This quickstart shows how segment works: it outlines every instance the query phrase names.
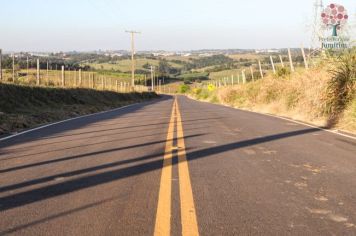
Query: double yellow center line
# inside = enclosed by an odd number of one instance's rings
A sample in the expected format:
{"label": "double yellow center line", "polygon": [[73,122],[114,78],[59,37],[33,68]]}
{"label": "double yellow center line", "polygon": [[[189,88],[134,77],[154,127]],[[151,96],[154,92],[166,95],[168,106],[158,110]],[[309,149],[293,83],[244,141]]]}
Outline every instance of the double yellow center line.
{"label": "double yellow center line", "polygon": [[177,135],[178,157],[179,188],[180,196],[181,221],[182,229],[182,236],[195,235],[199,235],[198,227],[191,184],[188,165],[186,157],[185,145],[181,114],[179,108],[177,98],[175,98],[171,114],[168,130],[166,142],[164,158],[161,177],[157,211],[154,234],[156,236],[168,236],[171,232],[171,209],[172,177],[173,139],[174,141],[174,128],[176,124]]}

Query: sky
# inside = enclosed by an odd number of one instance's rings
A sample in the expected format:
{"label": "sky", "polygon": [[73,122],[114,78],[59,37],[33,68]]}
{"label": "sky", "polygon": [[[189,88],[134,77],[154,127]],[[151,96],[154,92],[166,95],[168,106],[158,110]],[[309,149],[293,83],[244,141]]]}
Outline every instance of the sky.
{"label": "sky", "polygon": [[[1,0],[0,17],[0,48],[6,51],[67,51],[112,50],[126,50],[130,48],[130,36],[124,30],[134,30],[142,32],[136,38],[136,50],[163,50],[172,51],[183,50],[240,48],[245,49],[280,48],[306,46],[310,44],[311,27],[314,18],[313,9],[314,0],[188,0],[42,0],[13,0],[9,1]],[[356,28],[356,0],[340,0],[336,2],[345,6],[350,16],[351,25]],[[323,0],[325,5],[332,2]]]}

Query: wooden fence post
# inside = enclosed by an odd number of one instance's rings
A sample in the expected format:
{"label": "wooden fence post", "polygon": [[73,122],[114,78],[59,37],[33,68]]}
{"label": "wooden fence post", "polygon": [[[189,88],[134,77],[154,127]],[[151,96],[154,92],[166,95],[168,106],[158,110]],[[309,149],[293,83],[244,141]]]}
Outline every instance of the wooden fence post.
{"label": "wooden fence post", "polygon": [[234,77],[235,76],[231,75],[231,84],[233,87],[234,83]]}
{"label": "wooden fence post", "polygon": [[12,81],[15,82],[15,57],[13,53],[12,56]]}
{"label": "wooden fence post", "polygon": [[92,87],[93,90],[95,87],[95,80],[94,75],[95,74],[91,73]]}
{"label": "wooden fence post", "polygon": [[80,68],[79,70],[79,87],[83,86],[82,85],[82,72]]}
{"label": "wooden fence post", "polygon": [[46,78],[46,84],[49,85],[49,62],[47,59],[47,65]]}
{"label": "wooden fence post", "polygon": [[273,58],[274,57],[270,56],[271,66],[272,64],[273,73],[276,74],[276,72],[274,64]]}
{"label": "wooden fence post", "polygon": [[296,71],[294,69],[291,53],[290,48],[288,48],[289,61],[291,70],[291,72],[292,72]]}
{"label": "wooden fence post", "polygon": [[309,68],[308,63],[306,58],[305,53],[303,46],[302,45],[301,49],[304,62],[305,68],[308,69]]}
{"label": "wooden fence post", "polygon": [[281,55],[279,55],[280,63],[281,61],[281,65],[284,69],[285,66],[284,65],[283,59]]}
{"label": "wooden fence post", "polygon": [[62,83],[61,81],[62,87],[65,87],[65,70],[63,65],[62,67]]}
{"label": "wooden fence post", "polygon": [[77,71],[78,70],[74,69],[74,85],[76,88],[78,83],[77,82]]}
{"label": "wooden fence post", "polygon": [[246,79],[245,72],[246,71],[242,70],[242,76],[243,84],[247,83],[246,82]]}
{"label": "wooden fence post", "polygon": [[253,82],[254,80],[254,72],[252,66],[250,66],[250,71],[252,79]]}
{"label": "wooden fence post", "polygon": [[38,58],[37,60],[37,72],[36,81],[36,85],[39,86],[40,84],[40,63]]}
{"label": "wooden fence post", "polygon": [[262,78],[263,80],[263,74],[261,62],[262,61],[258,60],[258,65],[260,69],[261,80]]}
{"label": "wooden fence post", "polygon": [[262,80],[264,78],[261,64],[261,63],[260,59],[258,62],[259,64],[259,69]]}

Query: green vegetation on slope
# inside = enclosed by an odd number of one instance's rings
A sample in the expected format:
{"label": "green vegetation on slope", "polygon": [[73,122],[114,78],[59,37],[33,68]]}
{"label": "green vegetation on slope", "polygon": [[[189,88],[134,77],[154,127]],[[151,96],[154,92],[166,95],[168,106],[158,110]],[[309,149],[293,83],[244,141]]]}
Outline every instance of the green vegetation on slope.
{"label": "green vegetation on slope", "polygon": [[145,100],[157,97],[156,93],[119,93],[107,91],[101,91],[86,89],[69,89],[53,88],[35,87],[15,85],[5,84],[0,84],[0,135],[19,130],[50,122],[77,116],[106,110]]}

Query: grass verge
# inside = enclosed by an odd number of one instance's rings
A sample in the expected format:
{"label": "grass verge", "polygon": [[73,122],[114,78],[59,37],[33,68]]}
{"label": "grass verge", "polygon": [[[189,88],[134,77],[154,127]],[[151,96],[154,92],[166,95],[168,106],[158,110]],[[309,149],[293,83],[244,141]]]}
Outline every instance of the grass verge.
{"label": "grass verge", "polygon": [[196,99],[212,102],[263,113],[267,113],[287,117],[325,127],[341,129],[352,133],[356,133],[356,49],[344,53],[340,58],[332,58],[314,68],[307,70],[299,70],[294,73],[286,73],[279,75],[274,75],[270,74],[263,79],[258,81],[236,86],[219,88],[209,87],[186,90]]}
{"label": "grass verge", "polygon": [[69,89],[25,86],[8,84],[0,84],[0,135],[16,132],[29,128],[48,123],[82,115],[103,111],[158,97],[155,93],[119,93],[108,91],[101,91],[86,89]]}

